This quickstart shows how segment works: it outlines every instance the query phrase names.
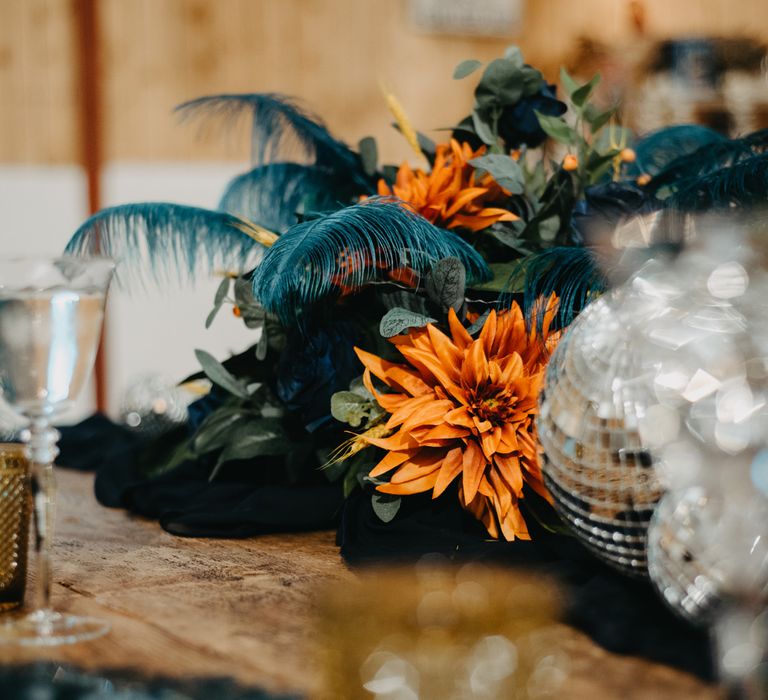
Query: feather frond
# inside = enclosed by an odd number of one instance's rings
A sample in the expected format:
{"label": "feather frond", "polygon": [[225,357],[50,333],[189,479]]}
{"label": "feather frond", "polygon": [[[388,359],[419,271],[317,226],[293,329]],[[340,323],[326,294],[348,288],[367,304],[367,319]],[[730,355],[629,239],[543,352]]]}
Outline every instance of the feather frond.
{"label": "feather frond", "polygon": [[702,176],[685,178],[675,183],[674,192],[665,201],[665,207],[685,211],[700,211],[764,205],[768,197],[768,152],[745,158],[728,167],[724,167]]}
{"label": "feather frond", "polygon": [[[540,329],[543,322],[546,304],[541,303],[542,299],[549,299],[552,294],[556,294],[559,299],[556,321],[557,327],[564,327],[571,323],[582,309],[592,298],[600,295],[607,287],[607,280],[601,272],[596,261],[595,255],[589,248],[573,247],[555,247],[540,253],[534,254],[522,259],[512,274],[511,280],[523,280],[523,310],[530,327]],[[499,304],[503,308],[509,307],[514,297],[509,292],[501,296]]]}
{"label": "feather frond", "polygon": [[244,174],[235,177],[228,185],[220,201],[219,209],[261,225],[272,231],[282,232],[297,222],[297,214],[312,212],[334,210],[351,203],[361,193],[344,176],[319,167],[290,163],[273,163],[257,167]]}
{"label": "feather frond", "polygon": [[628,169],[630,175],[646,174],[654,177],[677,159],[714,144],[725,142],[729,139],[706,127],[695,125],[677,125],[660,129],[644,136],[633,145],[636,155],[636,160]]}
{"label": "feather frond", "polygon": [[116,277],[124,286],[133,281],[144,284],[150,281],[160,284],[194,279],[195,273],[223,268],[240,273],[251,270],[261,257],[265,248],[257,239],[249,224],[229,214],[171,203],[140,203],[118,206],[105,209],[86,220],[71,238],[64,251],[68,254],[85,256],[99,254],[111,257],[117,262]]}
{"label": "feather frond", "polygon": [[277,314],[286,322],[297,320],[305,309],[326,297],[345,289],[356,289],[372,281],[387,279],[387,274],[410,270],[420,275],[425,274],[440,259],[452,256],[459,258],[466,268],[468,281],[482,281],[490,278],[490,271],[480,254],[456,234],[436,227],[410,210],[400,201],[392,198],[375,197],[319,218],[298,224],[284,233],[266,254],[253,276],[254,295],[267,310]]}
{"label": "feather frond", "polygon": [[327,167],[345,169],[353,176],[357,176],[362,170],[359,157],[345,144],[331,135],[320,119],[304,110],[288,97],[275,93],[248,93],[204,96],[181,104],[175,109],[184,120],[194,117],[219,117],[231,123],[245,116],[251,118],[252,165],[258,165],[296,158],[298,162],[312,163]]}
{"label": "feather frond", "polygon": [[653,177],[648,186],[650,191],[656,193],[667,187],[677,190],[680,186],[687,187],[693,179],[707,176],[723,168],[728,168],[763,152],[768,146],[768,130],[763,130],[738,139],[724,139],[701,147],[694,151],[672,160]]}

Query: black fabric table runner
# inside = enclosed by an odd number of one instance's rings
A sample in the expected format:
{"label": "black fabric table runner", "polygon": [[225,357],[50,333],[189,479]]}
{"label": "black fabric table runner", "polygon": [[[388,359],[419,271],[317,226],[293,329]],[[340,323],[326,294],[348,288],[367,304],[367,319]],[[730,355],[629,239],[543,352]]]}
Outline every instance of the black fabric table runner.
{"label": "black fabric table runner", "polygon": [[72,468],[96,471],[95,489],[98,502],[158,520],[162,527],[177,536],[246,537],[268,533],[338,528],[337,539],[342,557],[354,567],[392,561],[414,561],[427,554],[444,556],[449,560],[484,560],[523,566],[534,566],[560,581],[565,592],[567,621],[610,651],[641,656],[691,672],[706,680],[714,679],[707,632],[680,620],[666,607],[648,581],[630,579],[600,562],[573,538],[532,527],[533,541],[500,542],[488,540],[484,528],[460,507],[454,494],[448,493],[434,501],[427,495],[405,497],[395,519],[385,524],[374,514],[369,495],[357,490],[345,502],[339,484],[329,484],[322,474],[296,484],[277,479],[257,460],[228,467],[222,478],[209,483],[210,463],[189,460],[170,472],[152,478],[143,473],[141,457],[147,441],[98,414],[76,426],[62,428],[60,465]]}

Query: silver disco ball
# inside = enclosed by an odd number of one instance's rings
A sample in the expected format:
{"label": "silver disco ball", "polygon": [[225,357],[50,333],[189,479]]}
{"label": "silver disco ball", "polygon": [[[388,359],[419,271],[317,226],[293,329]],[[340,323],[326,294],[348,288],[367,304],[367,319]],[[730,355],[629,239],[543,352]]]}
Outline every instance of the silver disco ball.
{"label": "silver disco ball", "polygon": [[553,497],[557,511],[578,538],[600,558],[625,573],[638,576],[647,576],[646,536],[649,522],[663,489],[654,469],[653,459],[642,438],[649,420],[656,422],[657,416],[648,413],[647,408],[651,403],[645,378],[638,371],[633,350],[633,336],[627,332],[626,320],[621,311],[630,302],[631,290],[620,288],[594,301],[584,310],[562,338],[548,365],[537,424],[539,439],[544,449],[543,470],[545,484]]}
{"label": "silver disco ball", "polygon": [[722,602],[718,589],[717,559],[712,557],[717,555],[719,547],[708,548],[706,542],[701,539],[702,532],[709,530],[708,521],[712,522],[721,503],[710,498],[702,488],[691,488],[681,494],[668,494],[660,501],[649,529],[648,542],[649,573],[663,600],[676,612],[690,621],[697,623],[709,621],[715,616]]}

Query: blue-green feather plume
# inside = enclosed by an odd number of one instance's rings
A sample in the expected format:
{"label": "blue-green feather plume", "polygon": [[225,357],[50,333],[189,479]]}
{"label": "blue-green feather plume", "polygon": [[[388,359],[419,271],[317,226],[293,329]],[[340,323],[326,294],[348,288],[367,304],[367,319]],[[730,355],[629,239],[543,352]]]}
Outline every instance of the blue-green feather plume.
{"label": "blue-green feather plume", "polygon": [[[523,310],[530,327],[540,327],[543,320],[543,313],[546,307],[541,300],[547,300],[553,293],[557,295],[559,300],[556,322],[557,327],[564,327],[572,322],[585,305],[593,298],[604,292],[608,285],[607,280],[600,270],[593,251],[589,248],[575,247],[556,247],[521,259],[510,280],[518,281],[517,288],[522,286]],[[500,298],[499,307],[508,308],[516,295],[506,292]]]}
{"label": "blue-green feather plume", "polygon": [[349,177],[357,177],[363,172],[359,156],[345,144],[331,135],[320,119],[304,110],[286,96],[274,93],[247,93],[205,96],[181,104],[175,109],[185,119],[195,116],[220,117],[232,122],[245,115],[251,118],[252,165],[256,166],[268,163],[296,159],[296,162],[312,163],[326,168],[346,170]]}
{"label": "blue-green feather plume", "polygon": [[764,206],[768,198],[768,153],[763,153],[742,159],[728,167],[724,167],[706,174],[681,179],[673,183],[673,192],[665,201],[665,207],[690,212],[729,209],[733,207],[741,207]]}
{"label": "blue-green feather plume", "polygon": [[219,209],[256,223],[272,231],[282,232],[297,222],[297,214],[334,210],[351,203],[360,193],[343,173],[337,173],[314,166],[291,163],[270,163],[256,168],[236,177],[229,183],[219,204]]}
{"label": "blue-green feather plume", "polygon": [[645,135],[634,144],[633,148],[636,154],[636,161],[627,167],[627,176],[633,176],[648,174],[654,177],[677,159],[711,146],[729,141],[728,139],[711,129],[697,125],[676,125],[657,130]]}
{"label": "blue-green feather plume", "polygon": [[490,279],[490,271],[480,254],[453,232],[439,229],[392,198],[376,197],[316,219],[297,224],[280,237],[268,251],[253,275],[253,288],[255,296],[267,310],[277,314],[287,323],[298,319],[304,310],[330,295],[338,294],[342,286],[356,288],[372,281],[385,278],[387,271],[408,267],[423,275],[440,259],[452,256],[459,258],[466,268],[468,283]]}
{"label": "blue-green feather plume", "polygon": [[764,152],[768,146],[768,130],[763,130],[738,139],[727,139],[707,145],[673,160],[658,172],[649,184],[649,189],[656,193],[668,188],[675,190],[689,186],[692,180],[710,175],[722,169],[729,168]]}
{"label": "blue-green feather plume", "polygon": [[257,264],[263,254],[264,246],[247,233],[249,225],[231,214],[169,203],[141,203],[117,206],[105,209],[85,221],[72,237],[66,247],[65,253],[84,256],[100,254],[114,258],[118,264],[116,274],[124,284],[133,279],[142,284],[151,281],[161,284],[194,278],[196,272],[224,269],[236,272],[247,271]]}

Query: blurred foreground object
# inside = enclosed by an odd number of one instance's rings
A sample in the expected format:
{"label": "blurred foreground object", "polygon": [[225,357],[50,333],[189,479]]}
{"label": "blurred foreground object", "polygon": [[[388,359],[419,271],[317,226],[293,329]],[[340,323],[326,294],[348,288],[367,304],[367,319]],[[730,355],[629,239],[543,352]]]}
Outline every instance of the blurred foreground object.
{"label": "blurred foreground object", "polygon": [[453,567],[422,563],[411,569],[368,570],[359,580],[328,592],[320,608],[320,651],[325,677],[323,698],[375,698],[391,700],[428,700],[554,698],[561,697],[568,671],[568,658],[555,644],[551,628],[559,614],[559,597],[555,587],[540,574],[488,568],[475,564]]}
{"label": "blurred foreground object", "polygon": [[734,690],[734,697],[766,698],[765,674],[768,646],[765,621],[768,592],[768,318],[765,313],[768,282],[765,260],[765,220],[762,213],[743,220],[733,215],[707,218],[697,223],[697,235],[683,253],[657,275],[641,269],[631,284],[647,302],[644,323],[634,325],[634,342],[642,368],[648,371],[653,400],[645,415],[653,417],[654,430],[648,430],[646,444],[658,459],[658,475],[667,490],[649,526],[649,572],[663,599],[684,617],[714,626],[721,679]]}
{"label": "blurred foreground object", "polygon": [[148,374],[135,380],[132,386],[125,392],[120,409],[121,422],[129,428],[148,437],[157,437],[185,423],[188,417],[187,406],[194,400],[199,397],[199,393],[194,393],[178,385],[170,379],[157,374]]}
{"label": "blurred foreground object", "polygon": [[0,611],[14,610],[22,605],[26,585],[28,536],[30,507],[29,465],[23,445],[14,443],[1,443],[0,448]]}

